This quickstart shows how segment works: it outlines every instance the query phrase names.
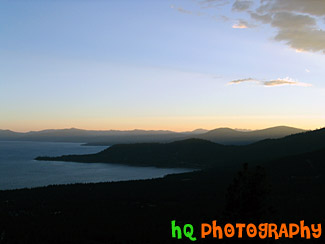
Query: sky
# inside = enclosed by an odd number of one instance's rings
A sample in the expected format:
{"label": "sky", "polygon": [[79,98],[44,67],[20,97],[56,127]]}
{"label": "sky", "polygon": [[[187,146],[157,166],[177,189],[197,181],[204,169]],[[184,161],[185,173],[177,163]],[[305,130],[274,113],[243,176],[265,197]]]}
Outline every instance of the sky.
{"label": "sky", "polygon": [[8,129],[16,131],[68,128],[94,129],[98,130],[117,129],[124,130],[135,129],[187,131],[199,128],[212,129],[220,127],[247,129],[258,129],[280,125],[285,125],[308,129],[324,128],[325,122],[325,0],[242,0],[167,0],[161,1],[139,0],[108,1],[100,0],[1,0],[0,5],[0,129]]}

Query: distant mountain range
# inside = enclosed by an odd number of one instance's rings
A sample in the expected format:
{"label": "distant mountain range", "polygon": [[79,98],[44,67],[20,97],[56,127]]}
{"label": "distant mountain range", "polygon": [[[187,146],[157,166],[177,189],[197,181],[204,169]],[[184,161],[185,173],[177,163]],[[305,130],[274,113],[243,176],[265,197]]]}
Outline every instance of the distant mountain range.
{"label": "distant mountain range", "polygon": [[265,139],[280,138],[285,136],[304,132],[304,130],[285,126],[279,126],[261,130],[249,131],[241,131],[228,128],[220,128],[212,130],[197,129],[193,131],[185,132],[176,132],[165,130],[131,130],[127,131],[111,130],[102,131],[92,130],[83,130],[74,128],[68,129],[51,130],[33,131],[24,133],[9,131],[11,130],[0,130],[0,140],[5,141],[38,141],[61,142],[69,142],[88,143],[85,145],[93,145],[110,146],[115,144],[128,143],[170,142],[194,138],[207,140],[226,145],[245,145]]}
{"label": "distant mountain range", "polygon": [[290,135],[300,133],[305,131],[305,130],[284,126],[274,127],[260,130],[248,131],[240,131],[228,128],[221,128],[215,129],[199,135],[196,135],[195,138],[207,140],[218,143],[228,145],[242,145],[251,143],[266,139],[272,139],[279,138]]}
{"label": "distant mountain range", "polygon": [[246,162],[267,161],[283,157],[325,149],[325,128],[317,130],[305,132],[288,136],[278,139],[268,139],[247,145],[235,146],[224,145],[201,139],[189,139],[167,143],[150,143],[120,144],[114,145],[96,154],[82,155],[67,155],[59,157],[38,157],[37,160],[63,161],[84,162],[90,162],[117,163],[138,166],[175,167],[208,168],[219,167],[234,167]]}
{"label": "distant mountain range", "polygon": [[[0,140],[36,141],[64,142],[95,143],[102,144],[102,143],[110,145],[117,143],[128,143],[142,141],[167,141],[179,138],[185,135],[190,135],[191,132],[184,133],[180,133],[164,130],[131,130],[127,131],[111,130],[85,130],[72,128],[70,129],[66,129],[34,131],[24,133],[9,131],[11,130],[0,130]],[[192,134],[196,134],[195,130]]]}

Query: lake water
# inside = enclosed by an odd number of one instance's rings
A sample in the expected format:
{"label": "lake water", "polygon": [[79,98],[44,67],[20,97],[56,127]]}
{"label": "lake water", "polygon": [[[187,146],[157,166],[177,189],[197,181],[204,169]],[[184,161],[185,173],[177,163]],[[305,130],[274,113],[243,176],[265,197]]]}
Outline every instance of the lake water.
{"label": "lake water", "polygon": [[146,179],[162,177],[168,174],[186,172],[191,171],[188,169],[164,169],[152,167],[134,167],[116,164],[96,163],[53,162],[51,161],[37,161],[33,159],[38,156],[58,156],[66,154],[86,154],[98,152],[108,147],[96,146],[83,146],[79,143],[35,142],[0,141],[0,190],[35,187],[56,184],[82,183],[97,182],[120,181],[125,180]]}

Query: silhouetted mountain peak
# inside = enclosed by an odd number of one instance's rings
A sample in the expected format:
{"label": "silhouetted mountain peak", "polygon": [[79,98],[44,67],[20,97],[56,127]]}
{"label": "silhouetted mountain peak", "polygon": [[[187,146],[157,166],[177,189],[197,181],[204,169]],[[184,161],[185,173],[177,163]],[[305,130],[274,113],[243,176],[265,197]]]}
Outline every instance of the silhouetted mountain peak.
{"label": "silhouetted mountain peak", "polygon": [[295,128],[286,126],[277,126],[260,130],[246,131],[240,131],[228,128],[218,128],[210,131],[201,135],[198,135],[197,138],[209,140],[218,143],[225,144],[229,144],[240,145],[253,143],[262,140],[276,138],[281,138],[293,134],[304,132],[305,130]]}
{"label": "silhouetted mountain peak", "polygon": [[227,127],[220,127],[222,128],[217,128],[209,131],[206,133],[230,133],[239,132],[235,130]]}
{"label": "silhouetted mountain peak", "polygon": [[188,133],[195,134],[202,134],[208,132],[209,130],[204,129],[201,128],[197,129],[196,129]]}

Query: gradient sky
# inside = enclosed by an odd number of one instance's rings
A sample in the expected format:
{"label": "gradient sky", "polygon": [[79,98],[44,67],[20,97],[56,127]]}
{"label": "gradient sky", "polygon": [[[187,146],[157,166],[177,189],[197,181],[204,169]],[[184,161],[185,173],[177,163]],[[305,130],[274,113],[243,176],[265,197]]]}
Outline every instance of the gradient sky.
{"label": "gradient sky", "polygon": [[160,1],[138,0],[108,1],[80,0],[38,0],[10,1],[2,0],[0,4],[0,128],[21,131],[74,127],[88,129],[166,129],[182,131],[200,128],[211,129],[221,127],[256,129],[279,125],[286,125],[309,129],[325,126],[325,33],[324,29],[325,1],[285,0],[240,1],[232,0],[168,0]]}

